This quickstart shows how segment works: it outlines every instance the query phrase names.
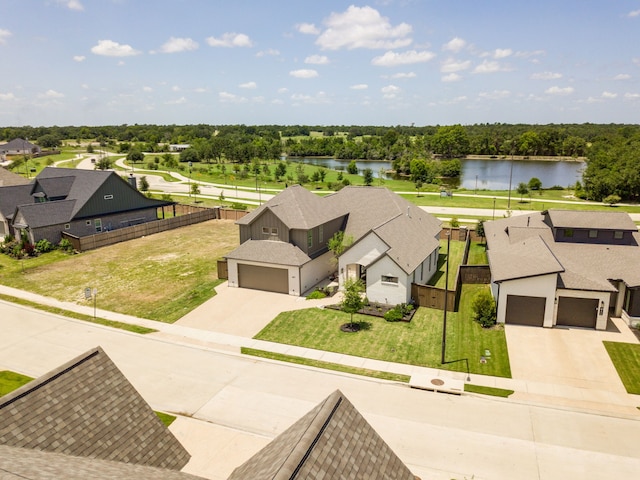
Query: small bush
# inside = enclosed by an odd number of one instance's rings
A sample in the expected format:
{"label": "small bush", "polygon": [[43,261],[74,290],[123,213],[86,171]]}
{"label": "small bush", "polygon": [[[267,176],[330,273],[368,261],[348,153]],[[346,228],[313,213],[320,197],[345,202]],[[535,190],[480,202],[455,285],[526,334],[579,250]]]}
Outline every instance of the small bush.
{"label": "small bush", "polygon": [[606,205],[612,206],[617,203],[621,202],[621,197],[615,194],[611,194],[613,195],[609,195],[603,199],[603,203],[608,204]]}
{"label": "small bush", "polygon": [[400,321],[402,320],[404,315],[402,311],[396,307],[384,313],[384,319],[389,322],[395,322]]}
{"label": "small bush", "polygon": [[73,246],[69,240],[65,238],[64,238],[58,243],[58,248],[64,251],[69,252],[73,251]]}
{"label": "small bush", "polygon": [[247,210],[247,205],[240,203],[234,202],[233,204],[232,202],[231,208],[235,210]]}
{"label": "small bush", "polygon": [[306,297],[307,300],[316,299],[321,299],[326,297],[327,295],[324,291],[320,290],[315,290]]}
{"label": "small bush", "polygon": [[496,324],[496,305],[492,295],[488,290],[482,290],[476,294],[472,302],[472,307],[474,318],[483,328],[490,328]]}
{"label": "small bush", "polygon": [[46,253],[52,250],[53,249],[53,245],[46,239],[42,239],[37,242],[37,243],[35,247],[35,250],[40,253]]}

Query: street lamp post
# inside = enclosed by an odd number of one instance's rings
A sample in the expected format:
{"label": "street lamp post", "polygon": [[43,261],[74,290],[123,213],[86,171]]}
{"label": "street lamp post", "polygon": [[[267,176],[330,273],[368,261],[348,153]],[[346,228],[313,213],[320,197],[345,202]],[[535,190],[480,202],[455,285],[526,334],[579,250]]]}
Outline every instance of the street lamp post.
{"label": "street lamp post", "polygon": [[445,280],[445,300],[444,305],[443,328],[442,341],[441,360],[441,364],[445,363],[446,338],[447,316],[448,292],[449,266],[450,240],[451,232],[451,228],[447,233],[447,255],[446,259]]}
{"label": "street lamp post", "polygon": [[98,292],[97,288],[93,288],[92,293],[93,293],[94,307],[94,323],[96,319],[96,312],[97,294]]}
{"label": "street lamp post", "polygon": [[494,196],[493,201],[493,207],[492,220],[495,220],[495,211],[496,199]]}
{"label": "street lamp post", "polygon": [[189,192],[188,193],[190,199],[191,197],[191,179],[192,163],[190,160],[188,163],[189,172],[188,183],[188,188]]}

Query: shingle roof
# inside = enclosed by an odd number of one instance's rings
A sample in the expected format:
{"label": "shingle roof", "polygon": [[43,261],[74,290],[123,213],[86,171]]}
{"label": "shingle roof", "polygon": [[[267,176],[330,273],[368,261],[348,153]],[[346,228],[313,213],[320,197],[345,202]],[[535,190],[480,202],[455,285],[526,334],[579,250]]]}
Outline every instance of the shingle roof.
{"label": "shingle roof", "polygon": [[21,152],[25,150],[25,149],[30,151],[34,148],[40,151],[40,147],[24,139],[16,138],[4,144],[0,144],[0,153],[3,153],[11,151],[17,151]]}
{"label": "shingle roof", "polygon": [[248,240],[225,256],[229,259],[249,261],[295,266],[301,266],[310,261],[310,257],[297,247],[292,244],[286,242],[265,240]]}
{"label": "shingle roof", "polygon": [[0,187],[3,186],[24,185],[29,183],[29,180],[2,167],[0,167]]}
{"label": "shingle roof", "polygon": [[359,479],[367,480],[388,479],[415,480],[409,470],[341,392],[337,390],[232,473],[228,480],[284,480],[303,479],[307,480],[334,479],[354,480]]}
{"label": "shingle roof", "polygon": [[[32,228],[37,228],[52,225],[58,225],[70,222],[73,218],[73,212],[76,204],[76,200],[62,200],[60,201],[27,204],[19,206],[18,216],[28,226]],[[19,223],[17,218],[13,221]]]}
{"label": "shingle roof", "polygon": [[623,212],[595,211],[575,211],[555,209],[550,209],[547,214],[551,225],[557,228],[589,229],[593,228],[609,230],[615,230],[638,231],[637,227],[627,213]]}
{"label": "shingle roof", "polygon": [[79,457],[57,453],[4,446],[0,446],[0,477],[4,480],[57,480],[61,479],[70,480],[106,480],[134,478],[149,480],[202,480],[202,478],[176,471],[140,465],[90,458]]}
{"label": "shingle roof", "polygon": [[151,409],[102,349],[97,347],[22,387],[0,398],[0,445],[48,451],[69,455],[102,459],[179,470],[188,462],[190,455],[162,423]]}
{"label": "shingle roof", "polygon": [[538,235],[514,244],[511,244],[509,248],[503,249],[494,249],[493,247],[488,250],[488,254],[489,262],[493,279],[496,282],[549,274],[558,273],[564,271],[563,267],[553,254],[545,242]]}
{"label": "shingle roof", "polygon": [[21,204],[25,204],[33,202],[33,199],[31,195],[32,185],[30,184],[23,185],[5,186],[0,188],[0,213],[7,218],[11,218],[14,214],[17,206]]}

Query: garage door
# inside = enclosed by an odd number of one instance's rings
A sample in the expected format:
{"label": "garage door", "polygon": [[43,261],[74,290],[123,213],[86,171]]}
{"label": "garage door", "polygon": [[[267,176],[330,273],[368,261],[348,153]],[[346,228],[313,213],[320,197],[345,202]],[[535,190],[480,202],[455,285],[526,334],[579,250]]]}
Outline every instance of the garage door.
{"label": "garage door", "polygon": [[598,299],[581,298],[563,297],[559,297],[557,319],[556,324],[560,325],[581,327],[590,328],[595,328],[597,319]]}
{"label": "garage door", "polygon": [[238,264],[239,287],[282,293],[288,293],[288,270],[286,269],[258,266],[254,265]]}
{"label": "garage door", "polygon": [[507,295],[507,302],[505,322],[508,324],[513,324],[533,326],[543,326],[545,310],[546,298],[542,297],[523,296],[515,295]]}

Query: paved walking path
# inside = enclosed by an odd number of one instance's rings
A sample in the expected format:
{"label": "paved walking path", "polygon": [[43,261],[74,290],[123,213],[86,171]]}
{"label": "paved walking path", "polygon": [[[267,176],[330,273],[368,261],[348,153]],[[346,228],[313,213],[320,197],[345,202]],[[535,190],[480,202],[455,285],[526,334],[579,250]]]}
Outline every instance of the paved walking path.
{"label": "paved walking path", "polygon": [[[544,405],[580,411],[632,418],[640,418],[640,396],[623,393],[547,383],[466,373],[450,371],[370,359],[259,340],[236,335],[176,324],[169,324],[108,311],[96,309],[96,317],[154,329],[158,332],[151,335],[176,343],[187,345],[195,345],[217,351],[240,354],[240,348],[245,347],[349,366],[411,376],[418,375],[430,378],[450,378],[477,385],[500,388],[515,391],[509,400],[534,405]],[[67,310],[93,316],[94,312],[93,306],[83,306],[0,285],[0,293]]]}

